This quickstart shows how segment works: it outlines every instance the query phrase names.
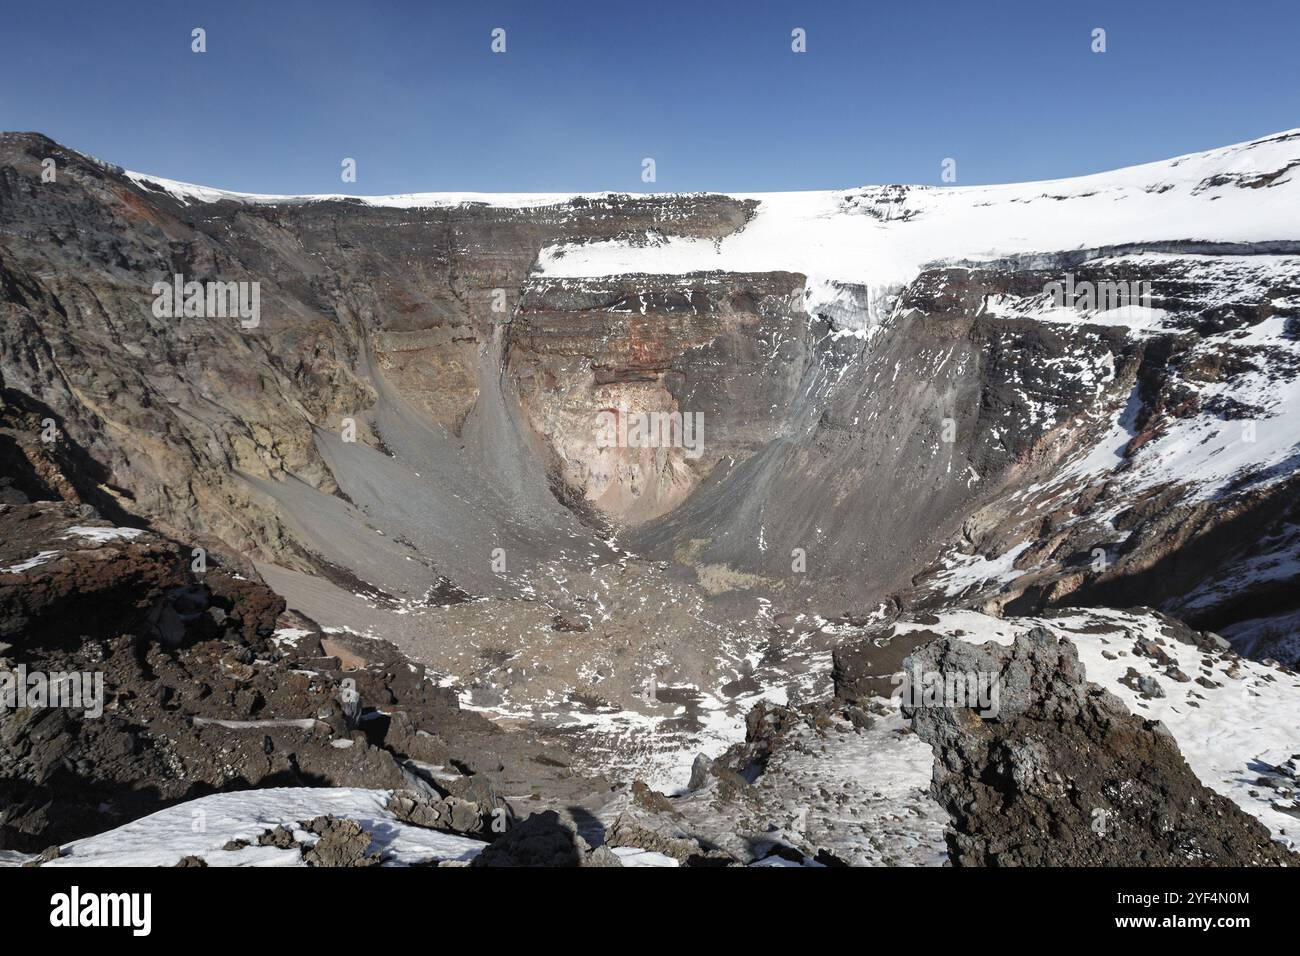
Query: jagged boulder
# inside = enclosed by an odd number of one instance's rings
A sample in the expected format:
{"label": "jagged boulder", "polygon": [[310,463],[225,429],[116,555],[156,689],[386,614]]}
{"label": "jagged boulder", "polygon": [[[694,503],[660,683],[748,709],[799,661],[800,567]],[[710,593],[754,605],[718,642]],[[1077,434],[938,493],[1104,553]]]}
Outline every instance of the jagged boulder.
{"label": "jagged boulder", "polygon": [[1187,765],[1171,735],[1158,723],[1132,715],[1114,695],[1088,682],[1074,645],[1041,627],[1019,635],[1011,646],[943,638],[914,651],[905,663],[909,675],[985,675],[999,683],[997,716],[984,717],[973,707],[904,700],[904,712],[920,737],[934,747],[935,761],[931,793],[953,817],[947,843],[954,866],[1027,865],[1146,866],[1300,864],[1300,858],[1273,842],[1264,827],[1229,800],[1205,787]]}
{"label": "jagged boulder", "polygon": [[471,776],[462,792],[480,791],[483,795],[479,801],[451,794],[439,794],[413,790],[396,790],[389,799],[387,808],[398,820],[426,828],[479,836],[491,836],[508,828],[513,821],[509,806],[486,781]]}
{"label": "jagged boulder", "polygon": [[324,816],[315,819],[306,824],[306,828],[320,836],[318,841],[303,853],[303,860],[308,866],[334,868],[349,868],[378,866],[380,861],[379,855],[368,853],[373,836],[353,820]]}

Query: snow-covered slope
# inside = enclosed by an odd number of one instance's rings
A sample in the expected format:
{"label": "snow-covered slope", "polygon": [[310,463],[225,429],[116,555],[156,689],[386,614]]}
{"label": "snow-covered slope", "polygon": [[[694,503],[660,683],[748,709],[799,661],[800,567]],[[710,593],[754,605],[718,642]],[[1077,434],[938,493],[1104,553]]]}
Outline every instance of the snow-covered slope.
{"label": "snow-covered slope", "polygon": [[1298,239],[1300,225],[1300,129],[1246,143],[1158,162],[1078,178],[1022,184],[964,187],[881,186],[841,191],[739,195],[759,202],[758,212],[744,230],[719,242],[671,239],[649,246],[622,241],[556,246],[544,251],[538,269],[549,277],[582,277],[624,273],[679,274],[713,269],[740,272],[784,270],[807,274],[810,297],[818,302],[831,296],[825,285],[851,283],[867,286],[878,297],[914,278],[924,264],[944,260],[984,260],[1016,255],[1167,241],[1254,243]]}
{"label": "snow-covered slope", "polygon": [[[925,263],[1168,241],[1251,243],[1296,240],[1300,235],[1300,133],[1297,129],[1218,149],[1082,177],[1026,183],[967,187],[894,185],[827,191],[732,194],[734,198],[757,200],[758,212],[743,230],[718,242],[653,236],[550,247],[538,261],[539,272],[552,277],[584,277],[631,273],[676,274],[713,270],[742,272],[795,271],[808,275],[810,294],[818,301],[835,299],[834,291],[819,286],[847,283],[863,285],[881,294],[912,279]],[[188,204],[224,201],[274,205],[336,200],[393,208],[439,207],[475,203],[508,208],[531,208],[612,197],[613,193],[419,193],[366,197],[331,194],[290,196],[239,193],[128,171],[124,174],[143,188],[161,190]]]}

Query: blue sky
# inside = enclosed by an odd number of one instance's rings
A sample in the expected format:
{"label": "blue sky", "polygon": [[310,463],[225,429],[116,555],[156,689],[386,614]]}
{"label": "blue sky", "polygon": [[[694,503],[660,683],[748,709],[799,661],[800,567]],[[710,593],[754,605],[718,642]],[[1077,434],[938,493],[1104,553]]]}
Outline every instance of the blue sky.
{"label": "blue sky", "polygon": [[[139,0],[113,4],[67,0],[58,4],[8,3],[0,30],[0,129],[41,131],[68,145],[135,170],[242,191],[376,194],[428,190],[749,190],[831,188],[882,182],[938,183],[942,158],[956,158],[959,185],[1077,175],[1209,148],[1300,125],[1300,3],[1295,0],[1068,2],[1064,0],[869,0],[791,3],[642,0],[494,2]],[[357,183],[339,181],[344,156],[357,159]],[[208,53],[192,53],[190,32],[206,28]],[[807,53],[791,53],[790,31],[807,30]],[[1089,50],[1094,27],[1107,30],[1107,53]],[[508,52],[492,54],[490,32],[504,27]],[[640,182],[642,158],[657,161],[653,187]]]}

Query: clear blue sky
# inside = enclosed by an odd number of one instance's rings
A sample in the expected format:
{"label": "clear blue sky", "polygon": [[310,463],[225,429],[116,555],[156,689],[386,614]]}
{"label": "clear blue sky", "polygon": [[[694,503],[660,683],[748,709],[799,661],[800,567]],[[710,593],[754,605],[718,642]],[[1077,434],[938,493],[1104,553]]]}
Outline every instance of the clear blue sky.
{"label": "clear blue sky", "polygon": [[[876,182],[937,182],[943,157],[956,157],[959,185],[1083,174],[1208,148],[1300,126],[1300,0],[853,0],[797,3],[642,0],[492,2],[277,0],[7,2],[0,25],[0,129],[41,131],[66,144],[130,168],[194,182],[245,191],[383,193],[432,190],[757,190],[843,187]],[[206,28],[208,53],[191,53],[190,30]],[[490,31],[507,29],[507,53],[490,53]],[[793,27],[806,28],[808,53],[790,52]],[[358,161],[358,182],[339,181],[344,156]],[[1090,52],[1092,28],[1107,29],[1107,53]],[[657,183],[641,183],[641,159],[656,159]]]}

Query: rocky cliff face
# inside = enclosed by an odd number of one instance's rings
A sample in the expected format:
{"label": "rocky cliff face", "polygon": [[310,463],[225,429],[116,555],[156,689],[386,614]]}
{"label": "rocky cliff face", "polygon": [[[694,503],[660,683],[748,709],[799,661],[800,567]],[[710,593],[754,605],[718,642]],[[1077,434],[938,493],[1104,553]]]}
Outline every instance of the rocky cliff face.
{"label": "rocky cliff face", "polygon": [[[814,344],[801,301],[803,276],[774,273],[754,275],[707,274],[670,279],[642,275],[599,280],[530,281],[511,325],[505,366],[530,424],[558,458],[558,475],[574,499],[611,521],[636,527],[665,514],[684,502],[721,462],[740,463],[789,428],[783,416],[770,413],[795,401],[799,369],[808,363]],[[652,414],[682,420],[679,442],[633,448],[618,435]]]}
{"label": "rocky cliff face", "polygon": [[[792,401],[778,405],[786,429],[748,460],[729,460],[704,490],[656,528],[632,540],[652,553],[683,540],[699,542],[690,558],[757,575],[778,592],[816,591],[838,611],[868,608],[906,587],[943,540],[959,534],[968,515],[984,501],[995,500],[1046,475],[1071,452],[1087,445],[1088,430],[1067,426],[1118,400],[1136,376],[1141,347],[1127,340],[1122,330],[1001,319],[980,313],[988,279],[977,272],[943,270],[924,273],[901,295],[892,319],[870,339],[844,338],[806,359]],[[808,554],[807,573],[792,572],[791,551],[797,547]],[[834,337],[832,325],[815,319],[811,334]]]}
{"label": "rocky cliff face", "polygon": [[[304,497],[344,494],[318,444],[323,432],[341,435],[345,419],[353,419],[360,443],[388,455],[379,405],[389,397],[424,428],[436,429],[466,452],[461,470],[480,475],[498,449],[475,448],[472,434],[493,427],[502,344],[495,332],[518,308],[526,274],[543,246],[565,239],[654,234],[719,237],[743,224],[750,204],[720,197],[580,200],[529,210],[480,205],[398,211],[342,202],[250,206],[237,202],[190,205],[146,179],[133,179],[37,136],[6,134],[0,144],[0,222],[6,302],[3,371],[8,387],[40,399],[58,420],[61,440],[86,451],[116,477],[123,509],[189,535],[214,535],[235,551],[252,551],[289,562],[309,560],[316,544],[291,531],[258,483],[301,486]],[[237,320],[158,319],[151,286],[179,274],[189,281],[258,282],[262,317],[253,329]],[[59,178],[48,184],[39,179],[43,158],[55,158]]]}
{"label": "rocky cliff face", "polygon": [[[1283,238],[1236,246],[1148,241],[1066,254],[1046,248],[974,267],[926,269],[893,286],[819,279],[807,272],[729,268],[780,256],[728,253],[758,242],[780,202],[726,197],[577,197],[547,201],[378,204],[345,199],[258,201],[124,173],[33,135],[7,134],[0,144],[0,252],[7,306],[0,369],[7,387],[54,416],[66,454],[83,454],[98,501],[191,538],[294,568],[343,571],[400,600],[423,602],[433,593],[525,594],[549,555],[604,554],[607,530],[625,531],[632,551],[678,562],[711,591],[758,590],[854,613],[894,598],[909,604],[936,590],[974,600],[979,564],[1007,560],[994,601],[1024,611],[1065,600],[1131,602],[1151,578],[1169,583],[1160,601],[1194,601],[1197,618],[1227,628],[1247,613],[1213,588],[1228,575],[1221,538],[1292,540],[1279,511],[1289,429],[1275,417],[1296,383],[1297,274]],[[188,279],[259,282],[262,315],[253,329],[235,319],[155,317],[151,284],[178,274]],[[1242,467],[1219,476],[1212,461],[1179,482],[1177,425],[1204,426],[1252,427],[1271,454],[1223,453]],[[847,225],[882,220],[906,242],[935,219],[929,192],[843,194],[836,211]],[[1045,289],[1145,288],[1144,305],[1118,313],[1095,302],[1053,311]],[[1061,467],[1120,427],[1127,432],[1120,454],[1089,473]],[[656,415],[669,441],[638,445],[618,429]],[[1190,193],[1256,192],[1206,174]],[[1285,581],[1269,580],[1268,611],[1289,614]],[[722,269],[679,273],[683,262],[708,262],[711,247]],[[1284,152],[1295,140],[1281,137],[1249,147]],[[698,422],[697,448],[673,424]],[[56,160],[56,181],[41,181],[42,159]]]}
{"label": "rocky cliff face", "polygon": [[[1195,625],[1225,630],[1253,649],[1294,664],[1296,651],[1284,637],[1294,606],[1282,593],[1294,579],[1294,461],[1297,448],[1291,422],[1300,357],[1294,331],[1300,299],[1289,257],[1190,257],[1167,255],[1103,258],[1072,269],[1076,281],[1145,283],[1154,320],[1141,309],[1118,316],[1124,335],[1114,354],[1091,345],[1084,351],[1098,360],[1092,371],[1073,371],[1066,380],[1093,387],[1096,398],[1070,408],[1046,397],[1044,408],[1059,447],[1093,449],[1083,457],[1053,457],[1064,465],[968,511],[960,540],[943,560],[917,577],[921,591],[937,589],[939,602],[957,596],[1020,614],[1051,606],[1158,604],[1179,613]],[[981,292],[986,308],[1005,322],[1044,313],[1043,286],[1061,278],[1058,272],[1015,273],[1018,290],[1001,274]],[[992,426],[980,432],[991,445],[1002,441],[1002,430]],[[989,557],[1006,561],[1000,571]]]}

